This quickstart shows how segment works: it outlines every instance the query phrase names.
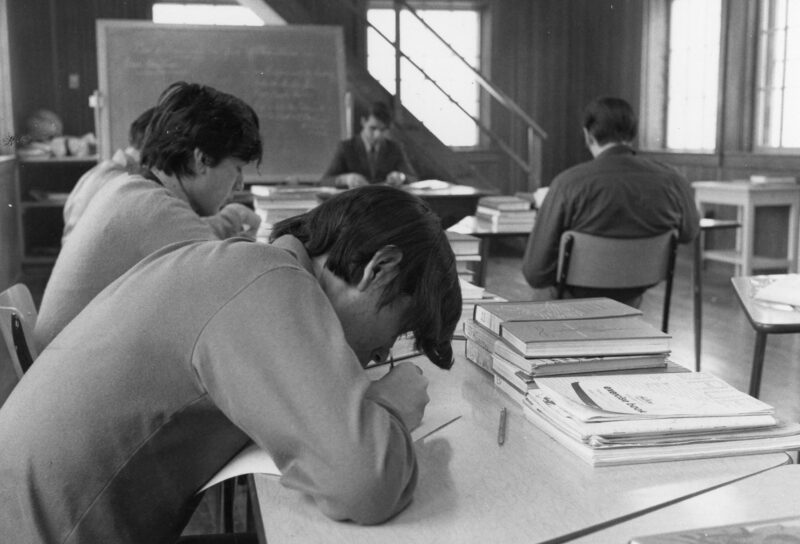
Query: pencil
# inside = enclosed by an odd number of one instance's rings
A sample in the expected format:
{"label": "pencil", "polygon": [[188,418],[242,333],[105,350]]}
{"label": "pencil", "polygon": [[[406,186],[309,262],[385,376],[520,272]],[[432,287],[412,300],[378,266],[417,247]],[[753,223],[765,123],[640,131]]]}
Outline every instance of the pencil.
{"label": "pencil", "polygon": [[502,408],[500,412],[499,424],[498,431],[498,435],[497,439],[498,445],[503,445],[505,440],[506,423],[507,413],[506,408]]}

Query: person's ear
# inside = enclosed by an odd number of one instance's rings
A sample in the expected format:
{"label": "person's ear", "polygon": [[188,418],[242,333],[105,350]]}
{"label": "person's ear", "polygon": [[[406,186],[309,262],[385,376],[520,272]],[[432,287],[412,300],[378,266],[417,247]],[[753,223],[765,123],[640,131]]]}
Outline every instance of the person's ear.
{"label": "person's ear", "polygon": [[194,163],[194,171],[197,175],[205,173],[205,172],[208,167],[205,154],[198,148],[195,148],[193,153]]}
{"label": "person's ear", "polygon": [[403,255],[401,250],[396,246],[388,245],[377,251],[365,267],[363,272],[362,277],[357,286],[360,291],[364,291],[374,284],[383,285],[395,277],[398,271]]}
{"label": "person's ear", "polygon": [[596,142],[596,141],[593,135],[584,127],[582,128],[584,139],[585,144],[588,149],[590,149]]}

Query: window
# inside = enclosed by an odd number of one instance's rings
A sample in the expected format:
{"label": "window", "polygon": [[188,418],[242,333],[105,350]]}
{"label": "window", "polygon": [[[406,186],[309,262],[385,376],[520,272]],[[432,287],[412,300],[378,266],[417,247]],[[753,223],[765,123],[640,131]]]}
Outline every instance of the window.
{"label": "window", "polygon": [[158,23],[186,24],[230,25],[249,26],[262,26],[266,23],[250,9],[239,5],[215,4],[162,3],[155,3],[153,7],[153,22]]}
{"label": "window", "polygon": [[667,107],[665,147],[675,150],[712,151],[716,148],[719,82],[721,9],[721,0],[671,0],[669,10]]}
{"label": "window", "polygon": [[758,48],[758,74],[756,96],[756,124],[755,144],[757,148],[796,151],[800,148],[800,2],[793,0],[761,0],[760,5],[760,22]]}
{"label": "window", "polygon": [[[473,117],[479,118],[479,90],[473,71],[460,61],[407,10],[402,10],[400,23],[401,49]],[[447,146],[477,146],[479,139],[478,128],[472,120],[454,105],[407,60],[401,61],[401,98],[403,105]],[[479,68],[481,19],[479,11],[472,9],[420,9],[415,12],[475,69]],[[367,42],[369,72],[388,90],[394,94],[395,86],[395,49],[370,27]],[[368,9],[368,19],[385,37],[395,40],[395,14],[393,9]]]}

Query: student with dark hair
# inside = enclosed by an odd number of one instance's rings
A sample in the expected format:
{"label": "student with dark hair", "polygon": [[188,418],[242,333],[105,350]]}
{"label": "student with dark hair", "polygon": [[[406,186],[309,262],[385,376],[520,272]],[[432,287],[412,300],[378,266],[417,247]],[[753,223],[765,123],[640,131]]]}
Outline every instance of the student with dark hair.
{"label": "student with dark hair", "polygon": [[416,180],[416,174],[409,162],[401,145],[388,137],[393,115],[387,105],[381,102],[372,103],[367,114],[360,119],[361,129],[359,134],[349,139],[340,142],[335,155],[323,176],[323,183],[344,188],[350,188],[368,184],[383,183],[396,186]]}
{"label": "student with dark hair", "polygon": [[[677,228],[681,244],[693,241],[699,230],[699,216],[689,182],[669,166],[637,155],[632,146],[637,133],[637,120],[632,108],[625,100],[613,97],[602,97],[594,100],[585,109],[583,124],[584,141],[594,159],[567,169],[553,180],[538,212],[536,222],[523,259],[522,271],[527,281],[534,289],[534,298],[543,300],[555,298],[556,272],[560,238],[564,231],[571,230],[612,238],[641,238],[653,236]],[[638,307],[645,289],[603,290],[572,289],[567,295],[578,297],[607,296]]]}
{"label": "student with dark hair", "polygon": [[242,204],[229,204],[220,209],[236,187],[242,184],[242,168],[251,161],[261,161],[262,149],[258,120],[254,111],[240,99],[205,86],[181,82],[172,85],[162,93],[146,129],[141,150],[142,172],[129,174],[103,185],[92,198],[62,247],[45,290],[34,333],[38,344],[42,348],[104,288],[149,253],[177,241],[226,238],[246,231],[253,235],[261,222],[257,214]]}
{"label": "student with dark hair", "polygon": [[124,175],[138,172],[140,165],[140,151],[145,131],[155,108],[150,108],[141,114],[131,125],[129,129],[129,144],[126,148],[116,150],[111,159],[102,161],[88,171],[81,177],[73,188],[65,203],[63,211],[64,223],[61,245],[65,245],[67,239],[82,215],[89,202],[101,187],[111,180]]}
{"label": "student with dark hair", "polygon": [[362,369],[372,360],[384,361],[397,335],[414,330],[424,352],[441,368],[452,365],[451,337],[462,310],[455,260],[437,216],[420,199],[396,188],[369,186],[342,192],[308,213],[276,225],[271,246],[240,240],[182,242],[151,254],[97,296],[45,349],[0,410],[0,472],[4,479],[0,491],[0,540],[11,542],[175,542],[199,500],[196,491],[252,440],[271,454],[282,474],[282,484],[310,496],[328,517],[364,524],[382,523],[411,502],[418,475],[411,430],[420,423],[427,401],[427,379],[413,362],[397,363],[375,382]]}

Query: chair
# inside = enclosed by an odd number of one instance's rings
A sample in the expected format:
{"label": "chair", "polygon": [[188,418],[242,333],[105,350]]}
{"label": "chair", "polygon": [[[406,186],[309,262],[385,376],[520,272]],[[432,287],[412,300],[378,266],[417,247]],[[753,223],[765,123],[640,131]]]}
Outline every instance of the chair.
{"label": "chair", "polygon": [[666,281],[662,318],[662,332],[668,332],[670,302],[677,245],[677,231],[671,230],[659,235],[647,238],[625,239],[601,237],[574,231],[567,231],[562,234],[560,242],[556,285],[558,298],[563,298],[565,291],[570,287],[576,287],[592,289],[645,289],[655,285],[662,281]]}
{"label": "chair", "polygon": [[4,402],[16,384],[38,355],[36,348],[28,339],[32,338],[32,331],[37,316],[37,312],[31,294],[25,285],[17,284],[0,293],[0,337],[4,345],[0,351],[0,407]]}

